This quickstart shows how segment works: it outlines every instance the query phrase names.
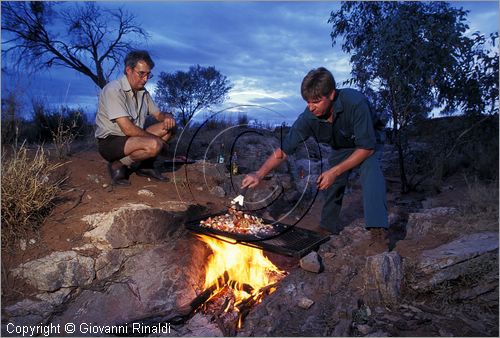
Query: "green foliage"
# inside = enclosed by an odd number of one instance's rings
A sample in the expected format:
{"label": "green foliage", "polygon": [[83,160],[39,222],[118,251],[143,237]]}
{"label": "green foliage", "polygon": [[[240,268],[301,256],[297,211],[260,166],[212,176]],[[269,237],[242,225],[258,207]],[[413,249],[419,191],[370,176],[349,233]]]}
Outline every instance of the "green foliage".
{"label": "green foliage", "polygon": [[348,82],[359,85],[368,96],[378,114],[391,116],[395,144],[398,149],[402,187],[404,192],[409,190],[405,166],[405,148],[404,141],[407,128],[416,121],[427,117],[433,108],[445,106],[445,112],[460,108],[468,112],[484,108],[487,102],[495,101],[498,96],[498,85],[491,84],[498,81],[498,58],[483,49],[484,42],[481,38],[472,39],[464,35],[468,27],[465,23],[467,12],[461,9],[452,8],[447,2],[397,2],[343,2],[339,11],[332,13],[329,20],[333,28],[331,35],[334,45],[339,37],[343,37],[342,49],[351,55],[352,72],[353,78]]}
{"label": "green foliage", "polygon": [[181,125],[185,127],[194,114],[202,109],[224,102],[231,87],[228,79],[213,67],[202,67],[199,65],[190,67],[189,72],[178,71],[174,73],[170,73],[160,72],[160,79],[157,84],[155,98],[162,110],[167,112],[171,109],[177,110],[177,118]]}
{"label": "green foliage", "polygon": [[445,109],[444,113],[453,113],[456,109],[461,110],[468,115],[480,115],[481,113],[494,114],[498,114],[499,107],[498,106],[499,88],[498,84],[499,74],[499,61],[498,48],[494,48],[498,43],[498,32],[490,34],[489,39],[479,32],[473,33],[473,46],[464,59],[461,68],[457,82],[453,86],[443,89],[442,94],[448,98],[448,104]]}
{"label": "green foliage", "polygon": [[333,24],[332,39],[335,44],[338,37],[344,36],[343,50],[351,54],[352,73],[353,77],[352,82],[358,84],[364,89],[370,88],[374,96],[377,110],[390,112],[394,125],[403,128],[412,122],[415,116],[425,115],[442,103],[445,98],[436,97],[436,92],[451,85],[454,76],[453,72],[461,63],[465,52],[471,48],[472,41],[463,35],[468,27],[464,22],[466,14],[463,10],[455,9],[445,2],[345,2],[339,11],[332,14],[329,22]]}

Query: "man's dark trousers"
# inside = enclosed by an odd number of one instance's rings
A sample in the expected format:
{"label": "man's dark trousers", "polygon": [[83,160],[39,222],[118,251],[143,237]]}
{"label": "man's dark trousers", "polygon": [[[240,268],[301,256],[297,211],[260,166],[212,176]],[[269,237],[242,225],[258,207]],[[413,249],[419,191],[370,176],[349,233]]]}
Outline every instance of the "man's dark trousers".
{"label": "man's dark trousers", "polygon": [[[380,166],[379,160],[382,154],[383,145],[377,144],[376,148],[374,153],[360,164],[360,172],[362,189],[365,223],[367,228],[374,227],[381,227],[388,228],[387,202],[385,181]],[[321,215],[321,219],[320,226],[325,229],[337,235],[342,229],[340,218],[340,213],[345,189],[351,170],[339,176],[333,184],[325,191],[325,201]],[[330,168],[340,163],[352,154],[355,149],[349,148],[347,149],[333,149],[329,159]]]}

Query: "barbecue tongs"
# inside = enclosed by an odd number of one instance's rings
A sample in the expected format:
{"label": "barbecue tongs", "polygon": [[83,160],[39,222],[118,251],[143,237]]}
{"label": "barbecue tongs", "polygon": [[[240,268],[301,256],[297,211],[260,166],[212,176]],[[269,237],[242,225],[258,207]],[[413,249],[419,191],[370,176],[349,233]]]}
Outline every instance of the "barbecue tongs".
{"label": "barbecue tongs", "polygon": [[242,189],[240,194],[235,198],[231,201],[231,202],[232,205],[239,204],[241,208],[242,207],[244,203],[244,197],[247,192],[248,188],[249,187],[246,187]]}

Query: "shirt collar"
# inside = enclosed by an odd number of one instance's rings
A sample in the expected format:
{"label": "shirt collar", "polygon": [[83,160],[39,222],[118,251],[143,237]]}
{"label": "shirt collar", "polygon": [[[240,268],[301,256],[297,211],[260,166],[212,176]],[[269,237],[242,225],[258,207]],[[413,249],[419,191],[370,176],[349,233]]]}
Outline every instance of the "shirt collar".
{"label": "shirt collar", "polygon": [[[127,75],[123,75],[120,79],[120,84],[123,91],[127,92],[131,92],[132,90],[132,89],[128,80],[126,76]],[[145,89],[138,91],[141,92],[146,92],[148,91],[144,88]]]}
{"label": "shirt collar", "polygon": [[120,84],[123,91],[128,92],[132,90],[127,78],[126,75],[123,75],[120,79]]}
{"label": "shirt collar", "polygon": [[341,114],[339,113],[343,112],[343,106],[341,101],[339,98],[340,94],[340,90],[339,88],[336,92],[335,97],[333,103],[333,107],[334,115]]}

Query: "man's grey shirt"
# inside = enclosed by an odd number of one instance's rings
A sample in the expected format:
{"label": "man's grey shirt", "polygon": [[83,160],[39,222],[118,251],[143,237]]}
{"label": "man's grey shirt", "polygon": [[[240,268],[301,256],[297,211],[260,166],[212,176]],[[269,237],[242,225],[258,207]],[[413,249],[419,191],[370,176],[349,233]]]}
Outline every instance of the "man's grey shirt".
{"label": "man's grey shirt", "polygon": [[124,74],[120,79],[108,83],[102,90],[99,97],[98,111],[96,117],[96,127],[95,138],[105,138],[110,135],[125,136],[115,120],[120,117],[127,117],[138,127],[143,128],[146,120],[146,115],[154,114],[160,111],[156,104],[152,100],[151,96],[147,90],[138,91],[135,98],[127,78]]}

